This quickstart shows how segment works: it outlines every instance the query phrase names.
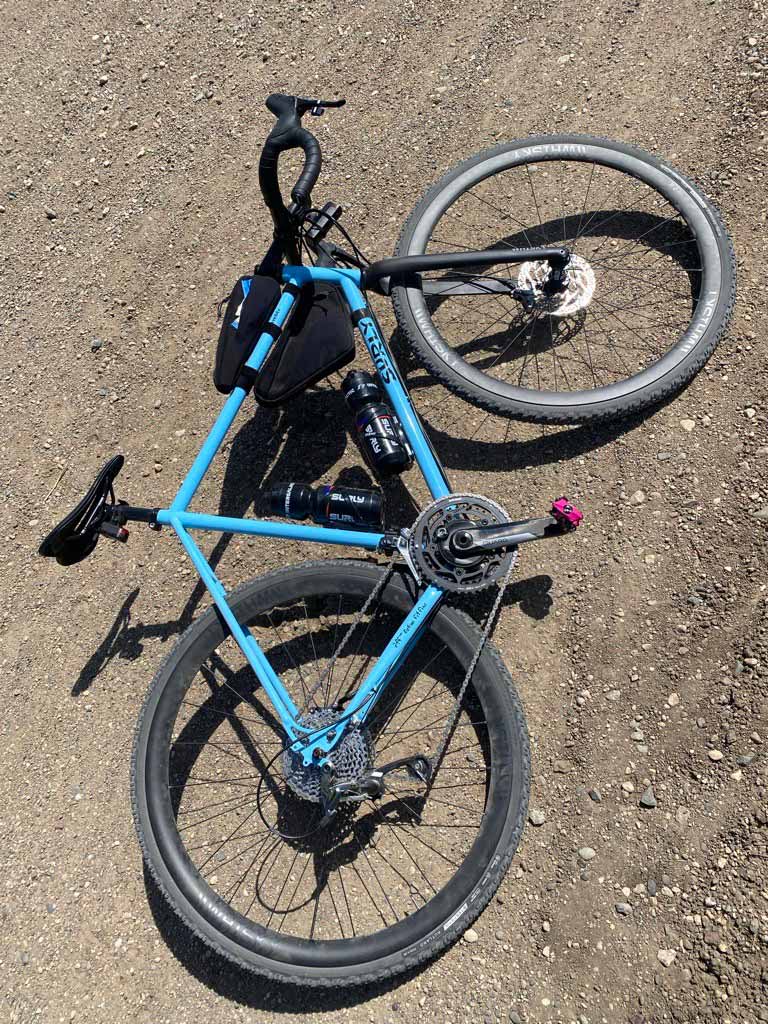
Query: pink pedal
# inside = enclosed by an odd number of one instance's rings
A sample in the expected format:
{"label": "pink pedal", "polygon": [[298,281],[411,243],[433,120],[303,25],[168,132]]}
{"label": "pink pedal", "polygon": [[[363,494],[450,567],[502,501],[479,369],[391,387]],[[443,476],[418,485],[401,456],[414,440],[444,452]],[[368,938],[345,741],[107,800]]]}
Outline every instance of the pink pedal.
{"label": "pink pedal", "polygon": [[553,517],[562,523],[567,524],[570,529],[576,529],[584,517],[583,513],[570,503],[568,499],[563,496],[556,500],[552,504],[551,513]]}

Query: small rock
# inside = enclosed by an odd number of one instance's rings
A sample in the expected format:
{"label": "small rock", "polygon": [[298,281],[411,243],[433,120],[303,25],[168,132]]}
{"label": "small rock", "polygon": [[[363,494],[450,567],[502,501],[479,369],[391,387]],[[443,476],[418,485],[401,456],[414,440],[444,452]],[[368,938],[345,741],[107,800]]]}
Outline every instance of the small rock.
{"label": "small rock", "polygon": [[101,74],[98,79],[99,85],[103,86],[107,84],[109,80],[108,76],[105,74]]}
{"label": "small rock", "polygon": [[627,916],[633,913],[633,909],[630,904],[623,902],[619,902],[615,904],[615,909],[618,914],[622,916]]}
{"label": "small rock", "polygon": [[672,949],[660,949],[657,954],[657,958],[662,965],[666,967],[670,967],[676,958],[676,951]]}
{"label": "small rock", "polygon": [[584,846],[578,850],[578,855],[581,860],[585,862],[591,861],[596,855],[595,850],[587,846]]}
{"label": "small rock", "polygon": [[630,496],[629,500],[631,504],[635,505],[639,505],[644,503],[646,499],[646,494],[641,490],[639,489]]}
{"label": "small rock", "polygon": [[599,790],[593,788],[593,789],[588,790],[588,795],[591,800],[596,803],[602,803],[602,796]]}
{"label": "small rock", "polygon": [[44,212],[47,219],[51,221],[57,219],[57,212],[48,206],[44,207]]}
{"label": "small rock", "polygon": [[686,432],[692,432],[695,428],[696,424],[695,420],[685,418],[685,419],[680,420],[680,427]]}
{"label": "small rock", "polygon": [[102,348],[103,344],[103,340],[99,338],[94,338],[91,343],[90,347],[91,351],[95,352]]}
{"label": "small rock", "polygon": [[529,819],[531,824],[537,827],[543,825],[546,820],[546,816],[544,812],[537,809],[530,810]]}
{"label": "small rock", "polygon": [[523,1024],[523,1019],[520,1014],[513,1010],[509,1012],[508,1018],[511,1024]]}
{"label": "small rock", "polygon": [[718,762],[722,760],[724,756],[722,752],[716,749],[708,750],[708,758],[714,762]]}
{"label": "small rock", "polygon": [[755,760],[757,756],[756,752],[752,752],[744,755],[740,755],[736,757],[736,762],[739,766],[743,767],[747,767],[752,764]]}
{"label": "small rock", "polygon": [[667,699],[667,704],[671,707],[679,706],[681,698],[677,692],[672,692]]}
{"label": "small rock", "polygon": [[470,944],[476,943],[479,939],[479,934],[472,928],[468,928],[463,935],[464,941]]}
{"label": "small rock", "polygon": [[750,419],[754,418],[756,414],[756,409],[749,407],[745,409],[745,415]]}
{"label": "small rock", "polygon": [[667,461],[671,459],[674,453],[666,451],[662,451],[657,453],[656,457],[658,461]]}
{"label": "small rock", "polygon": [[554,764],[554,772],[561,774],[566,774],[571,772],[574,767],[573,762],[566,759],[557,759]]}
{"label": "small rock", "polygon": [[649,896],[655,896],[657,892],[657,882],[653,879],[649,879],[646,883],[646,889]]}
{"label": "small rock", "polygon": [[768,505],[767,505],[756,511],[752,512],[752,517],[762,521],[768,521]]}
{"label": "small rock", "polygon": [[657,801],[652,787],[648,786],[640,798],[639,803],[640,807],[651,809],[655,808],[657,805]]}
{"label": "small rock", "polygon": [[635,789],[634,785],[631,781],[627,780],[621,783],[621,787],[622,791],[628,794],[633,793]]}

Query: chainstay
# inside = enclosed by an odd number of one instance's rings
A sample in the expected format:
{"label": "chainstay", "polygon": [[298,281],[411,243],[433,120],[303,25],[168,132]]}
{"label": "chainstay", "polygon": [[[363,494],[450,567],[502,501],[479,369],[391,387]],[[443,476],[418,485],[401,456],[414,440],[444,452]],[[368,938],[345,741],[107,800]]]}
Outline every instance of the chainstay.
{"label": "chainstay", "polygon": [[327,682],[337,661],[354,632],[375,599],[381,593],[393,574],[400,551],[396,551],[386,565],[386,570],[367,598],[345,633],[336,649],[331,656],[325,671],[319,675],[317,682],[307,693],[302,714],[306,713],[309,709],[309,703],[315,695]]}

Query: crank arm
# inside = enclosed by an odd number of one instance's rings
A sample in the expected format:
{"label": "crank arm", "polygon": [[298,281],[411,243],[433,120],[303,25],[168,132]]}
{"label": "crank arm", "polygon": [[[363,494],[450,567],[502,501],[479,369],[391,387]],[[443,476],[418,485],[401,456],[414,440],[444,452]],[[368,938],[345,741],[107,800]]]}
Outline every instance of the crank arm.
{"label": "crank arm", "polygon": [[475,553],[493,552],[510,548],[527,542],[561,536],[576,529],[584,515],[563,497],[552,504],[552,514],[547,516],[518,521],[487,527],[471,527],[455,531],[451,536],[448,543],[454,554],[463,556]]}

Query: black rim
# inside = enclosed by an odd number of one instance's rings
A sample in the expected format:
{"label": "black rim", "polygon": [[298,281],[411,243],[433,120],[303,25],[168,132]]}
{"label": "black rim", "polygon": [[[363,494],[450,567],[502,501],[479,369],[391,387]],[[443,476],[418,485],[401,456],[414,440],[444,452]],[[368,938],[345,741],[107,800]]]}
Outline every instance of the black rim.
{"label": "black rim", "polygon": [[[435,354],[472,385],[507,400],[546,406],[590,404],[614,400],[657,381],[687,357],[715,317],[720,290],[721,264],[715,233],[700,204],[673,171],[641,157],[597,145],[587,145],[583,139],[569,143],[532,140],[530,145],[487,154],[485,158],[452,174],[425,205],[407,244],[408,253],[459,251],[504,246],[567,245],[582,263],[577,269],[584,279],[587,269],[595,276],[590,301],[565,316],[540,307],[526,312],[516,300],[502,295],[431,297],[413,288],[404,290],[408,308]],[[537,268],[487,267],[489,276],[535,278]],[[574,280],[570,305],[585,303],[588,286],[579,294]]]}
{"label": "black rim", "polygon": [[[255,798],[256,778],[270,761],[280,764],[281,741],[272,723],[259,728],[250,718],[263,712],[259,691],[253,691],[249,670],[233,673],[218,653],[201,674],[182,666],[164,688],[152,721],[146,756],[147,799],[152,831],[166,870],[198,915],[240,947],[274,961],[320,969],[355,965],[400,952],[441,926],[476,889],[506,829],[511,801],[525,799],[513,763],[509,715],[496,676],[483,658],[433,788],[425,802],[420,787],[405,779],[376,806],[370,803],[348,808],[330,830],[302,835],[308,808],[317,816],[317,806],[291,793],[284,769],[266,784],[280,813],[270,822],[269,803]],[[282,579],[246,600],[238,612],[275,637],[273,656],[298,697],[308,692],[309,653],[323,660],[324,648],[373,585],[374,570],[369,567],[340,577],[285,573]],[[377,763],[414,751],[414,745],[436,744],[458,682],[457,657],[467,663],[477,639],[444,613],[435,620],[428,650],[418,647],[410,661],[409,682],[375,713],[373,729]],[[333,691],[340,694],[364,662],[375,655],[375,617],[354,636],[349,664],[337,663]],[[401,615],[411,600],[403,581],[390,584],[383,598],[384,614]],[[327,604],[318,614],[324,629],[306,632],[301,613],[312,614],[318,601]],[[198,659],[211,642],[209,637],[195,644],[184,660]],[[213,825],[217,833],[210,846],[200,833]]]}

